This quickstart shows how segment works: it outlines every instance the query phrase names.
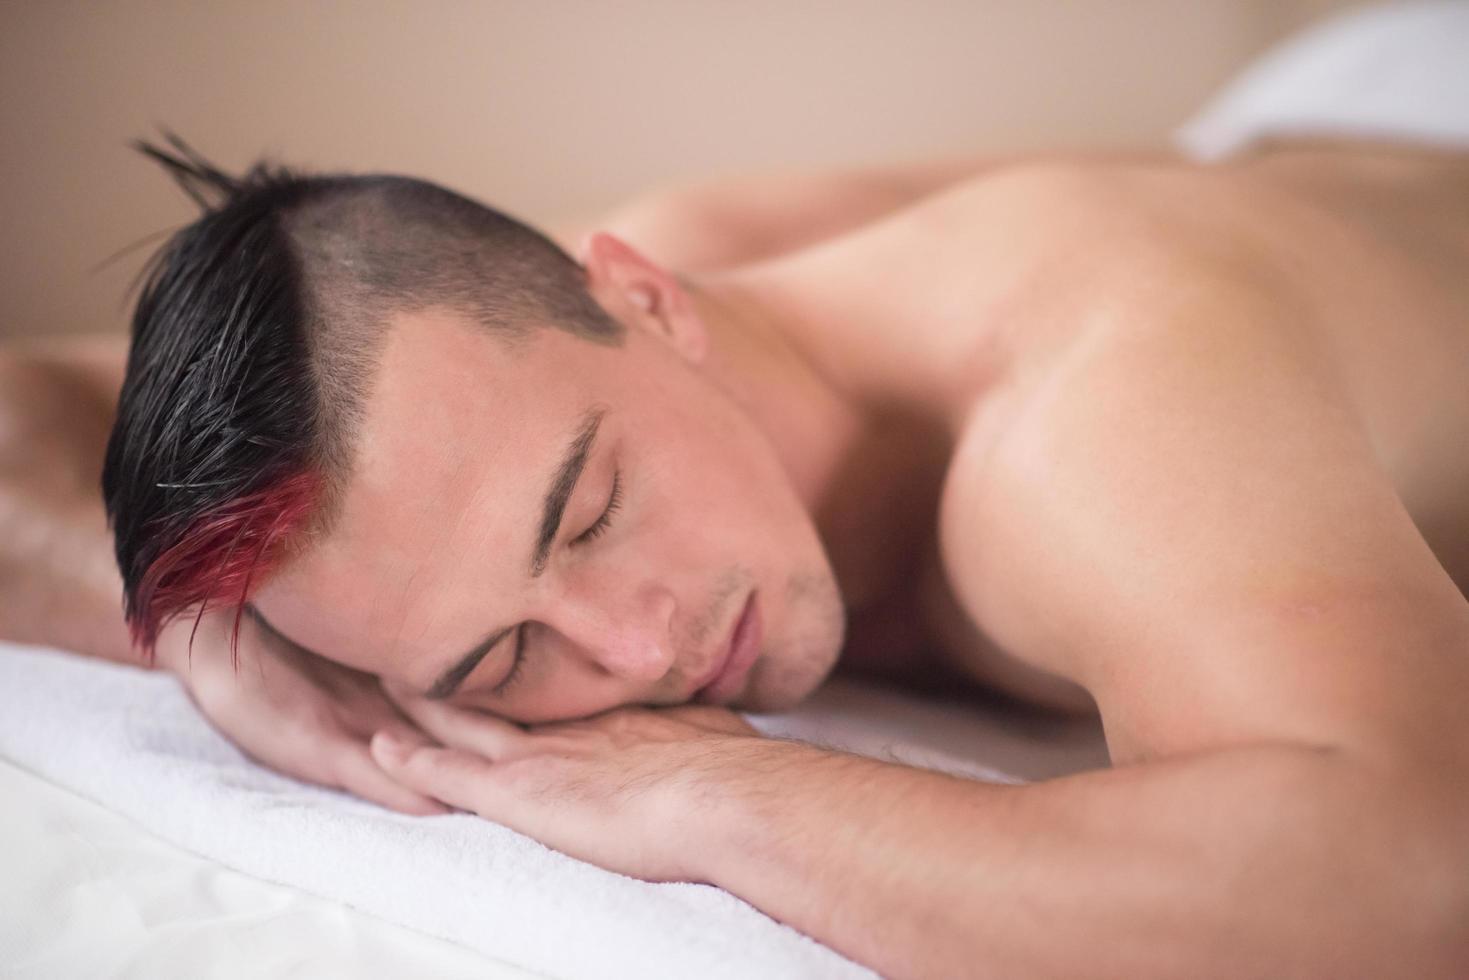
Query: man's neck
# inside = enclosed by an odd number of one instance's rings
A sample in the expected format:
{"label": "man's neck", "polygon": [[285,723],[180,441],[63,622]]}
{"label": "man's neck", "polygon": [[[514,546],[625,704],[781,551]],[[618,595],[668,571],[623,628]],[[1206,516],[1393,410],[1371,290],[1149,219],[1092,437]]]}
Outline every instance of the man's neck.
{"label": "man's neck", "polygon": [[[872,395],[874,391],[892,390],[871,368],[885,362],[885,352],[869,345],[851,360],[842,359],[842,345],[828,336],[844,326],[812,317],[829,282],[769,265],[755,274],[720,275],[691,283],[691,296],[712,338],[707,372],[765,432],[817,526],[850,609],[856,612],[895,590],[929,543],[936,515],[938,491],[952,444],[932,405]],[[888,363],[902,364],[896,348]]]}

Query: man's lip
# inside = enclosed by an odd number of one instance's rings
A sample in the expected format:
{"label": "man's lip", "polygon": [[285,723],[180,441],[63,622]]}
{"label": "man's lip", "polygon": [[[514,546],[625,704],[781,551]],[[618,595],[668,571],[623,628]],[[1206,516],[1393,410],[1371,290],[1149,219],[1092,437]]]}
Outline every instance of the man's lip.
{"label": "man's lip", "polygon": [[721,652],[706,674],[697,681],[693,693],[697,693],[714,681],[721,673],[729,661],[734,649],[734,639],[745,616],[748,612],[753,591],[741,607],[726,637],[726,641]]}
{"label": "man's lip", "polygon": [[723,652],[718,661],[704,677],[699,680],[691,698],[705,699],[710,692],[710,688],[714,686],[720,681],[738,650],[737,644],[742,638],[742,627],[747,629],[755,624],[750,622],[755,612],[755,602],[756,592],[752,590],[742,607],[732,627]]}

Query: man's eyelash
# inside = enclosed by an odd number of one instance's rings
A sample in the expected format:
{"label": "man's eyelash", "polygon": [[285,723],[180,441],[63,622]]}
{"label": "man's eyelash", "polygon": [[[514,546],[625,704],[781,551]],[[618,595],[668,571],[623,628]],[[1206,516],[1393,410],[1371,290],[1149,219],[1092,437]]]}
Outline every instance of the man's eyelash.
{"label": "man's eyelash", "polygon": [[[603,534],[610,525],[612,516],[617,512],[621,504],[620,470],[614,473],[613,487],[605,510],[595,523],[571,543],[576,544],[585,543]],[[491,689],[491,693],[497,696],[503,695],[518,677],[525,658],[524,651],[524,637],[525,627],[523,623],[516,629],[515,640],[515,648],[510,670],[504,679]]]}
{"label": "man's eyelash", "polygon": [[511,669],[504,679],[491,689],[491,693],[497,696],[502,695],[512,684],[519,674],[524,659],[523,644],[525,627],[522,623],[516,630],[514,651]]}
{"label": "man's eyelash", "polygon": [[592,540],[604,533],[610,525],[612,516],[617,512],[621,504],[620,470],[614,473],[614,481],[607,507],[596,522],[571,543],[576,544],[583,544]]}

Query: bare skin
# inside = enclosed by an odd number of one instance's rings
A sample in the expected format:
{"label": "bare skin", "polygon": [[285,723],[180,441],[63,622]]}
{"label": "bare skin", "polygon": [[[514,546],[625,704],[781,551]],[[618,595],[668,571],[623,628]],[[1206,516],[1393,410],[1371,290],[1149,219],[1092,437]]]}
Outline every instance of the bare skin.
{"label": "bare skin", "polygon": [[[495,771],[474,762],[529,753],[525,732],[501,722],[415,697],[438,665],[345,632],[363,616],[320,617],[320,608],[347,608],[373,539],[347,529],[261,592],[259,606],[282,633],[359,671],[394,679],[393,700],[443,746],[374,756],[394,779],[420,794],[556,837],[551,844],[637,875],[709,879],[887,975],[1452,975],[1469,953],[1469,857],[1463,844],[1469,737],[1458,700],[1469,679],[1469,497],[1469,326],[1469,159],[1396,147],[1282,147],[1218,169],[1161,160],[1004,165],[866,196],[731,239],[749,247],[719,254],[655,211],[625,221],[652,264],[604,236],[583,248],[594,295],[621,320],[643,327],[725,390],[766,438],[814,523],[852,615],[844,661],[866,673],[914,681],[949,671],[1055,710],[1100,712],[1116,768],[1019,788],[987,787],[783,743],[758,746],[710,709],[681,717],[729,764],[691,789],[717,819],[679,835],[680,856],[610,854],[606,806],[584,825],[509,805]],[[678,701],[690,665],[651,662],[659,643],[597,642],[592,618],[547,621],[587,661],[577,709]],[[387,349],[403,385],[474,356],[449,323],[416,323],[441,352]],[[512,720],[572,718],[584,712],[522,694],[496,712]],[[618,753],[627,765],[668,766],[668,725]],[[383,411],[374,435],[390,442],[405,413]],[[454,618],[417,598],[425,625]],[[785,693],[772,679],[752,692],[775,703]],[[679,265],[676,245],[715,259]],[[689,290],[658,268],[659,260],[689,275]],[[551,733],[571,758],[575,728]],[[361,614],[383,607],[382,595],[364,595]],[[400,647],[425,630],[397,631]],[[335,581],[344,595],[312,595]]]}

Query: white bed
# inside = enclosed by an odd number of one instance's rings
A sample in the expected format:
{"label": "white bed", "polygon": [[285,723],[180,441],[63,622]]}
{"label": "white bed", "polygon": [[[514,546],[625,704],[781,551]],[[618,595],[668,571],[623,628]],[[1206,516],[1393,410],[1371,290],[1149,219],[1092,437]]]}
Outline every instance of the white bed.
{"label": "white bed", "polygon": [[507,980],[540,976],[461,946],[375,918],[342,904],[246,875],[162,841],[131,821],[9,762],[0,762],[0,931],[0,976],[17,980],[71,978],[201,978],[374,977],[383,980]]}
{"label": "white bed", "polygon": [[[438,858],[431,841],[412,843],[394,815],[263,773],[207,730],[172,678],[51,652],[0,644],[0,834],[0,977],[433,977],[624,976],[631,961],[641,976],[681,976],[692,964],[725,963],[724,975],[861,976],[866,972],[706,885],[650,885],[616,877],[558,855],[545,867],[496,838],[507,873],[530,868],[537,884],[522,887],[517,906],[548,899],[562,920],[548,933],[591,944],[570,954],[544,937],[518,945],[494,929],[495,894],[490,892],[479,918],[464,882],[444,879],[460,900],[458,923],[426,917],[425,928],[462,939],[458,944],[399,924],[409,915],[335,877],[313,877],[293,864],[260,865],[250,850],[271,833],[262,817],[232,827],[224,807],[271,817],[294,808],[349,812],[343,832],[390,837],[403,854]],[[1028,780],[1106,764],[1105,750],[1095,725],[1047,722],[991,706],[925,702],[847,681],[835,681],[791,715],[753,719],[764,730],[968,774]],[[667,945],[628,959],[607,937],[662,931],[666,916]],[[740,951],[741,960],[697,932],[726,927],[742,945],[748,935],[769,948]],[[606,876],[617,900],[598,904],[573,882],[597,883]],[[391,890],[393,851],[372,847],[381,860],[380,883]],[[160,765],[175,775],[205,762],[204,775],[171,781],[159,778]],[[219,858],[266,870],[269,881],[228,868]],[[155,831],[217,855],[203,857],[155,835]],[[78,788],[131,815],[123,816],[74,791]],[[278,883],[294,880],[348,902]],[[200,778],[212,784],[209,795],[190,789]],[[387,921],[364,909],[386,910],[400,922]],[[302,841],[283,841],[285,855]]]}

